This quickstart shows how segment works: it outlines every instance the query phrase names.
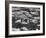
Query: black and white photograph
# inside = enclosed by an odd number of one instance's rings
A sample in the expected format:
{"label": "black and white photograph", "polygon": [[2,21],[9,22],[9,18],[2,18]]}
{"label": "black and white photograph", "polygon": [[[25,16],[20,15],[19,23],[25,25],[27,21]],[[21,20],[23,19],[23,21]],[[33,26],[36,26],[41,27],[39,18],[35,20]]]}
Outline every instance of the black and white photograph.
{"label": "black and white photograph", "polygon": [[12,31],[27,31],[36,30],[40,30],[40,8],[27,7],[14,7],[13,5],[12,10]]}
{"label": "black and white photograph", "polygon": [[42,35],[44,31],[44,25],[43,21],[44,23],[43,13],[44,15],[43,11],[44,13],[43,6],[44,8],[43,3],[37,3],[37,4],[32,2],[31,4],[29,3],[26,4],[26,2],[21,3],[17,3],[13,2],[15,3],[9,3],[8,8],[8,15],[9,13],[8,18],[8,34],[9,36],[16,35],[30,35],[28,34],[32,35],[30,34],[34,35],[32,34],[36,35],[34,34],[38,35],[36,34],[40,35],[41,34]]}

